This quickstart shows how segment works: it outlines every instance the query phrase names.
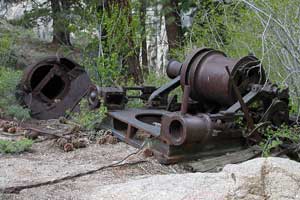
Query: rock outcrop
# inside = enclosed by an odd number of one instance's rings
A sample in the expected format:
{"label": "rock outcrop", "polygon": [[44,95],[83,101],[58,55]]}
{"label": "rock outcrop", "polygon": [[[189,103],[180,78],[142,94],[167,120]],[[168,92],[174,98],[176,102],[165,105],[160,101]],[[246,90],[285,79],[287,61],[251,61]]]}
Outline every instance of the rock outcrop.
{"label": "rock outcrop", "polygon": [[141,177],[135,180],[120,184],[109,185],[96,188],[89,199],[131,199],[141,199],[146,200],[159,199],[174,200],[181,199],[192,200],[197,199],[202,200],[210,200],[237,199],[248,200],[275,199],[281,200],[300,199],[299,187],[300,185],[300,164],[291,160],[280,158],[258,158],[241,164],[227,165],[220,173],[198,173],[182,174],[160,175],[149,177]]}

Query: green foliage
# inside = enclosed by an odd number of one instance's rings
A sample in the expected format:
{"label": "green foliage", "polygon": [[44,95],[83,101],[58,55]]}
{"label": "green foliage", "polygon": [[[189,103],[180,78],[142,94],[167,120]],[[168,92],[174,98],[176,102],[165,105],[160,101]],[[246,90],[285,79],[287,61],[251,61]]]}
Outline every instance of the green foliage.
{"label": "green foliage", "polygon": [[13,56],[13,50],[12,46],[13,44],[13,40],[11,34],[7,33],[1,33],[0,31],[0,66],[14,66],[15,64],[15,60]]}
{"label": "green foliage", "polygon": [[[75,22],[70,25],[78,38],[76,41],[75,45],[80,47],[83,51],[84,55],[83,64],[90,73],[92,79],[100,85],[117,85],[131,80],[133,78],[128,76],[128,70],[129,66],[126,62],[129,57],[138,53],[142,41],[146,36],[143,32],[143,28],[140,23],[138,12],[131,12],[130,9],[137,11],[140,5],[138,2],[131,2],[129,6],[120,8],[117,4],[108,8],[101,9],[99,5],[99,1],[90,1],[86,9],[80,11],[80,16]],[[82,45],[87,44],[89,45],[82,46]]]}
{"label": "green foliage", "polygon": [[25,120],[30,119],[30,117],[29,110],[22,107],[16,103],[17,104],[7,106],[6,108],[5,115],[13,117],[19,120]]}
{"label": "green foliage", "polygon": [[[164,74],[158,73],[152,70],[151,69],[149,73],[145,78],[145,85],[156,86],[156,87],[160,87],[165,84],[169,82],[171,80]],[[179,97],[183,96],[182,95],[182,88],[180,87],[178,87],[170,93],[170,97],[172,95],[177,95]]]}
{"label": "green foliage", "polygon": [[149,85],[158,87],[164,84],[165,84],[171,80],[164,74],[158,73],[153,70],[150,70],[150,71],[145,78],[145,85]]}
{"label": "green foliage", "polygon": [[225,45],[227,38],[227,31],[225,27],[224,16],[223,18],[224,13],[223,6],[218,6],[219,2],[215,1],[216,2],[210,1],[201,1],[198,6],[198,11],[195,17],[193,26],[189,33],[190,33],[190,38],[193,44],[198,46],[208,46],[218,48]]}
{"label": "green foliage", "polygon": [[105,117],[107,112],[107,108],[106,107],[102,105],[99,109],[94,110],[90,110],[86,99],[83,99],[80,103],[80,112],[71,114],[71,117],[75,122],[81,125],[84,129],[89,130],[93,130],[95,127],[95,125],[101,123],[102,121]]}
{"label": "green foliage", "polygon": [[112,53],[109,57],[102,57],[104,56],[89,58],[87,55],[85,60],[84,58],[84,65],[86,69],[90,72],[92,80],[96,83],[100,85],[116,85],[120,83],[120,79],[122,78],[122,67],[121,69],[120,64],[118,61],[118,57],[116,53]]}
{"label": "green foliage", "polygon": [[16,117],[18,119],[26,119],[30,118],[28,110],[24,109],[20,106],[18,104],[15,97],[15,93],[16,87],[20,79],[21,72],[12,70],[12,66],[15,66],[15,61],[13,57],[13,44],[14,40],[12,37],[15,35],[7,32],[0,32],[0,115],[4,115],[12,117]]}
{"label": "green foliage", "polygon": [[2,53],[6,53],[10,48],[12,44],[10,43],[12,43],[11,39],[8,34],[4,34],[0,39],[0,45],[1,43],[0,48],[0,52]]}
{"label": "green foliage", "polygon": [[247,128],[245,126],[246,124],[244,122],[244,118],[242,117],[238,117],[234,120],[234,124],[235,124],[239,127]]}
{"label": "green foliage", "polygon": [[21,139],[23,140],[15,141],[0,140],[0,153],[3,154],[7,154],[20,153],[26,151],[30,149],[33,143],[33,141],[28,139]]}
{"label": "green foliage", "polygon": [[264,136],[265,138],[260,144],[263,150],[263,156],[269,156],[271,152],[271,151],[275,149],[285,141],[287,140],[291,142],[299,143],[300,141],[300,127],[295,125],[291,127],[286,125],[282,125],[282,126],[276,129],[269,127],[264,131]]}
{"label": "green foliage", "polygon": [[[257,36],[255,30],[251,30],[245,29],[249,24],[254,22],[253,15],[242,3],[238,3],[232,2],[228,3],[224,2],[207,0],[209,1],[202,1],[198,2],[197,7],[197,11],[191,29],[188,30],[187,39],[187,46],[190,47],[196,46],[201,47],[210,47],[218,49],[221,49],[227,53],[232,56],[237,56],[244,55],[250,52],[246,41],[251,41],[251,45],[256,45],[256,41],[259,41]],[[250,25],[252,29],[260,28],[259,23]]]}
{"label": "green foliage", "polygon": [[7,116],[14,117],[21,120],[24,119],[28,119],[30,118],[29,111],[25,109],[18,105],[15,95],[15,93],[16,87],[19,82],[21,74],[21,72],[19,71],[15,71],[11,69],[0,67],[0,113],[1,113]]}

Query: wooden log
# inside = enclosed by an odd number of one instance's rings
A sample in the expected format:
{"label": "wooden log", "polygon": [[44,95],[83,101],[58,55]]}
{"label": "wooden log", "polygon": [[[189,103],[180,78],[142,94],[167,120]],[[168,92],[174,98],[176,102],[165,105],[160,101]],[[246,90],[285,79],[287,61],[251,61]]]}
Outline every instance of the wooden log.
{"label": "wooden log", "polygon": [[234,164],[249,160],[260,155],[262,151],[260,147],[256,145],[244,150],[231,153],[217,157],[210,158],[206,159],[196,160],[198,161],[193,161],[183,164],[184,169],[193,172],[216,172],[221,170],[225,165],[230,164]]}

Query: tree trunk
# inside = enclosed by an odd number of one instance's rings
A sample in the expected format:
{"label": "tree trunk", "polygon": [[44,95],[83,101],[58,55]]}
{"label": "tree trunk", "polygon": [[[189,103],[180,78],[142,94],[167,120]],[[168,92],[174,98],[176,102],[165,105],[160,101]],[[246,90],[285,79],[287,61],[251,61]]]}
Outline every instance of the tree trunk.
{"label": "tree trunk", "polygon": [[[143,77],[141,68],[140,64],[139,55],[139,48],[135,46],[133,39],[133,34],[132,29],[129,34],[128,39],[129,48],[133,48],[133,54],[129,56],[128,57],[126,61],[127,65],[128,63],[129,71],[129,75],[133,77],[135,83],[138,84],[142,84],[143,82]],[[132,19],[131,11],[129,8],[128,13],[128,26],[131,27]]]}
{"label": "tree trunk", "polygon": [[149,70],[148,66],[148,62],[147,45],[146,28],[146,20],[147,4],[147,0],[140,0],[143,2],[141,2],[142,4],[140,8],[140,18],[142,29],[142,30],[141,34],[143,38],[142,45],[142,53],[141,51],[142,57],[142,61],[143,73],[146,74],[147,74]]}
{"label": "tree trunk", "polygon": [[[131,29],[127,36],[127,39],[128,47],[131,52],[132,49],[133,53],[128,56],[127,57],[124,62],[128,65],[128,75],[133,78],[135,83],[138,84],[142,84],[143,82],[143,77],[141,68],[140,64],[139,55],[140,50],[135,44],[133,38],[134,34],[132,30],[133,29]],[[128,23],[128,27],[132,27],[132,16],[130,2],[129,0],[110,0],[112,1],[107,1],[108,3],[107,5],[109,14],[112,10],[110,9],[114,6],[112,5],[117,5],[124,11],[124,15],[128,16],[127,17]]]}
{"label": "tree trunk", "polygon": [[70,35],[70,31],[66,28],[66,24],[64,20],[65,20],[63,16],[64,12],[68,13],[70,6],[70,2],[61,0],[51,0],[52,17],[53,21],[53,38],[52,43],[59,44],[61,44],[71,46]]}
{"label": "tree trunk", "polygon": [[182,45],[183,34],[181,20],[179,4],[179,0],[167,0],[165,4],[164,3],[164,8],[166,24],[166,31],[167,33],[169,50],[172,50]]}

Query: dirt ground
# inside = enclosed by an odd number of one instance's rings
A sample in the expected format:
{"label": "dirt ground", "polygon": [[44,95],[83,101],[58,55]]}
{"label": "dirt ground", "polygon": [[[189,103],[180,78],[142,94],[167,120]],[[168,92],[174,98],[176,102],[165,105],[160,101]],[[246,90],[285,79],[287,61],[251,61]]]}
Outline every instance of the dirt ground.
{"label": "dirt ground", "polygon": [[[138,150],[122,142],[115,144],[90,144],[88,147],[69,152],[65,152],[56,146],[53,140],[47,140],[43,142],[35,143],[32,147],[30,152],[25,152],[18,155],[0,155],[0,189],[43,182],[86,171],[108,165],[123,159],[127,155]],[[53,200],[72,199],[89,199],[89,194],[97,187],[110,184],[126,182],[126,181],[156,174],[182,173],[183,171],[178,165],[167,166],[161,165],[152,158],[146,158],[141,154],[132,156],[127,162],[141,160],[147,160],[147,162],[129,166],[124,166],[106,169],[93,174],[74,179],[64,181],[58,184],[48,185],[30,189],[24,189],[18,194],[0,194],[0,199],[7,200],[20,199],[33,200],[44,200],[49,199]]]}

